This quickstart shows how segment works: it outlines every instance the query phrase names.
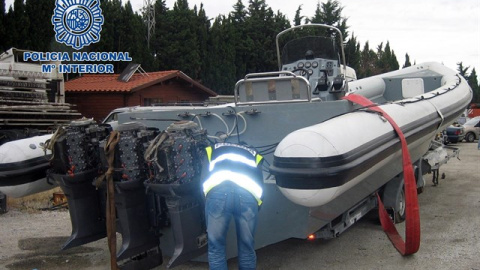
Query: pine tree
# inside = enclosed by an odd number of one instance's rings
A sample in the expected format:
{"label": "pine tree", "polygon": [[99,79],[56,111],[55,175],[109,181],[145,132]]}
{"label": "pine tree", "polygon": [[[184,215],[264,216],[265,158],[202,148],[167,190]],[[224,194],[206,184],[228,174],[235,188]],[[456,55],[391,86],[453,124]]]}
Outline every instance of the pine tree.
{"label": "pine tree", "polygon": [[[318,23],[333,26],[339,29],[342,34],[343,40],[340,41],[343,42],[348,38],[348,30],[349,26],[347,26],[347,18],[343,17],[342,14],[343,8],[338,1],[334,0],[329,0],[325,3],[318,3],[315,12],[314,16],[308,22],[314,23]],[[337,34],[332,31],[328,31],[331,35]]]}
{"label": "pine tree", "polygon": [[409,53],[406,53],[405,58],[405,62],[402,68],[405,68],[411,66],[410,59],[410,58],[408,54]]}
{"label": "pine tree", "polygon": [[249,49],[247,53],[246,69],[246,73],[270,71],[278,69],[276,58],[276,51],[275,40],[277,33],[290,26],[289,22],[283,14],[278,11],[275,15],[271,8],[266,5],[265,0],[250,0],[248,10],[248,16],[245,25],[247,45]]}
{"label": "pine tree", "polygon": [[219,94],[225,94],[232,95],[234,86],[237,80],[235,62],[236,55],[235,36],[236,33],[230,19],[223,16],[218,16],[215,20],[210,30],[209,39],[209,49],[207,52],[207,57],[204,61],[208,63],[207,69],[209,69],[204,78],[204,84],[214,90]]}
{"label": "pine tree", "polygon": [[478,81],[476,71],[474,67],[468,78],[468,81],[469,85],[472,89],[473,93],[472,103],[480,103],[480,85]]}
{"label": "pine tree", "polygon": [[471,73],[469,75],[469,71],[470,67],[464,67],[463,62],[459,62],[458,64],[457,62],[457,70],[461,76],[465,78],[472,89],[473,93],[472,103],[479,103],[480,101],[480,85],[479,85],[477,76],[475,68],[473,68]]}
{"label": "pine tree", "polygon": [[281,68],[278,65],[276,47],[276,35],[280,32],[291,27],[290,23],[286,16],[279,11],[278,10],[274,17],[274,25],[272,30],[271,41],[274,50],[272,54],[272,70],[275,70],[275,68]]}
{"label": "pine tree", "polygon": [[[120,45],[119,50],[129,52],[134,62],[142,65],[145,70],[151,70],[153,64],[153,60],[150,53],[149,53],[147,41],[147,26],[144,24],[142,16],[135,12],[134,14],[130,1],[128,1],[122,9],[122,19],[124,23],[124,26],[122,30],[124,38]],[[121,71],[125,68],[128,63],[124,63],[119,64]]]}
{"label": "pine tree", "polygon": [[245,22],[246,38],[247,45],[248,47],[245,73],[252,73],[265,71],[265,55],[270,53],[273,49],[271,46],[269,49],[270,30],[267,25],[273,14],[266,4],[264,0],[249,0],[248,16]]}
{"label": "pine tree", "polygon": [[369,48],[369,43],[368,40],[365,44],[363,49],[361,53],[360,69],[357,71],[357,75],[358,79],[371,76],[381,73],[378,70],[377,63],[377,59],[378,59],[377,55],[374,51]]}
{"label": "pine tree", "polygon": [[[277,70],[275,39],[277,33],[291,26],[285,15],[280,12],[274,13],[272,9],[266,5],[265,0],[253,0],[249,2],[248,10],[241,1],[237,1],[233,7],[233,11],[226,17],[217,18],[212,26],[209,37],[210,51],[216,52],[217,57],[208,57],[206,61],[209,62],[209,73],[206,80],[207,84],[213,89],[222,94],[232,94],[233,87],[236,81],[244,77],[247,73]],[[234,61],[223,61],[219,59],[222,55],[228,59],[234,59]],[[221,34],[225,35],[223,39],[219,38]],[[226,74],[223,76],[219,74]]]}
{"label": "pine tree", "polygon": [[6,50],[7,43],[6,45],[5,43],[6,39],[5,18],[6,17],[5,10],[5,4],[6,6],[5,0],[0,0],[0,53],[1,53]]}
{"label": "pine tree", "polygon": [[[385,70],[387,65],[385,55],[384,57],[383,42],[382,42],[377,46],[376,57],[376,62],[375,66],[380,70]],[[372,75],[374,75],[373,73]]]}
{"label": "pine tree", "polygon": [[[102,28],[100,41],[89,46],[84,48],[83,50],[100,51],[107,51],[111,52],[118,51],[124,51],[123,48],[125,47],[123,43],[126,39],[125,34],[125,24],[123,21],[124,17],[123,16],[124,11],[120,0],[106,0],[100,2],[104,18],[104,22]],[[125,63],[121,62],[109,62],[105,64],[113,64],[115,69],[115,73],[120,73],[123,69],[125,67]]]}
{"label": "pine tree", "polygon": [[155,31],[152,38],[151,43],[151,53],[153,57],[153,69],[166,70],[165,62],[162,60],[167,57],[166,48],[168,41],[165,37],[168,35],[167,30],[167,23],[169,22],[166,4],[164,0],[156,0],[154,5],[155,13]]}
{"label": "pine tree", "polygon": [[353,32],[351,37],[350,37],[345,45],[345,52],[346,64],[356,70],[359,70],[360,66],[361,57],[360,44],[357,40]]}
{"label": "pine tree", "polygon": [[230,13],[230,16],[234,23],[239,23],[237,24],[243,23],[245,22],[247,14],[246,8],[243,4],[242,0],[238,0],[236,4],[233,6],[234,10],[234,11]]}
{"label": "pine tree", "polygon": [[469,78],[468,69],[471,67],[465,67],[463,66],[463,62],[459,62],[458,64],[457,62],[457,70],[461,76],[463,76],[467,81]]}
{"label": "pine tree", "polygon": [[27,16],[30,23],[28,27],[29,38],[26,47],[28,49],[38,51],[49,51],[51,42],[54,40],[55,33],[52,26],[51,19],[55,5],[55,1],[51,0],[26,0],[25,7],[26,16]]}
{"label": "pine tree", "polygon": [[211,25],[210,24],[210,20],[207,16],[202,3],[199,9],[196,13],[197,28],[196,33],[198,40],[199,50],[200,64],[197,68],[196,73],[198,75],[197,79],[202,83],[208,72],[208,62],[207,53],[209,49],[209,45],[208,44]]}
{"label": "pine tree", "polygon": [[241,0],[238,0],[236,4],[233,6],[234,10],[230,13],[229,18],[233,28],[233,34],[232,41],[235,45],[236,52],[234,66],[235,64],[235,78],[239,79],[245,76],[247,68],[246,67],[247,60],[247,56],[249,52],[249,46],[248,42],[246,35],[245,23],[247,19],[247,11]]}
{"label": "pine tree", "polygon": [[158,59],[166,69],[178,69],[195,79],[199,78],[199,68],[201,65],[201,56],[198,35],[197,17],[194,11],[190,9],[186,0],[177,0],[174,4],[173,10],[167,11],[168,15],[166,17],[165,30],[163,38],[167,41],[164,45],[165,53]]}
{"label": "pine tree", "polygon": [[97,51],[118,51],[119,37],[118,23],[121,21],[121,2],[118,0],[107,0],[105,1],[101,1],[101,8],[103,12],[104,22],[102,26],[101,37],[100,41],[92,46],[91,45],[92,50],[93,48]]}
{"label": "pine tree", "polygon": [[388,41],[387,42],[384,49],[381,47],[383,47],[383,43],[379,43],[381,44],[377,47],[377,63],[376,70],[375,74],[385,73],[390,71],[397,70],[398,70],[399,66],[398,62],[394,53],[391,49]]}
{"label": "pine tree", "polygon": [[391,50],[391,54],[389,58],[389,63],[390,71],[398,70],[400,68],[397,57],[396,56],[394,50]]}
{"label": "pine tree", "polygon": [[30,26],[29,19],[25,11],[25,5],[23,0],[15,0],[13,6],[13,12],[10,8],[11,16],[10,25],[8,28],[10,33],[6,34],[11,36],[11,47],[15,47],[21,49],[31,49],[27,47],[30,43],[30,37],[29,28]]}
{"label": "pine tree", "polygon": [[305,16],[301,16],[302,5],[299,5],[299,6],[295,14],[294,21],[294,26],[297,26],[302,24],[302,20],[306,17]]}
{"label": "pine tree", "polygon": [[12,7],[10,6],[8,10],[5,14],[3,18],[3,23],[5,31],[3,36],[0,42],[2,45],[1,49],[5,50],[5,51],[12,47],[13,41],[13,33],[8,33],[11,31],[14,18],[13,11]]}

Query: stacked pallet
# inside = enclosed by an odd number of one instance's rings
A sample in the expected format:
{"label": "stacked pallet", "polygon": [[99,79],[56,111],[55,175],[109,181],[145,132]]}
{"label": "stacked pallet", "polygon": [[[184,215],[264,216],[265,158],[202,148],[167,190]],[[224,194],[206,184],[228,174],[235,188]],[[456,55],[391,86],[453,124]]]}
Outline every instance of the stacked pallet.
{"label": "stacked pallet", "polygon": [[54,131],[58,126],[67,124],[72,120],[77,119],[82,117],[80,113],[74,109],[72,105],[67,103],[58,103],[48,102],[45,92],[10,90],[0,90],[0,129],[4,131],[7,130],[26,130],[24,129],[36,130],[41,133],[46,133]]}

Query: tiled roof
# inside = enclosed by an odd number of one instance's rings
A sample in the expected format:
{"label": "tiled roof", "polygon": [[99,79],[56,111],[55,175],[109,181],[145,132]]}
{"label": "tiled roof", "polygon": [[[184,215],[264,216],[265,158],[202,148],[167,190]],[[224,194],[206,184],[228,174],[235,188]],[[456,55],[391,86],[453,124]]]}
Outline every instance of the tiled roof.
{"label": "tiled roof", "polygon": [[150,72],[145,74],[135,73],[128,82],[118,81],[119,74],[86,74],[81,77],[65,82],[65,92],[129,92],[134,91],[177,77],[182,79],[194,85],[210,95],[216,96],[215,92],[195,81],[180,71],[176,70],[172,70],[168,71]]}

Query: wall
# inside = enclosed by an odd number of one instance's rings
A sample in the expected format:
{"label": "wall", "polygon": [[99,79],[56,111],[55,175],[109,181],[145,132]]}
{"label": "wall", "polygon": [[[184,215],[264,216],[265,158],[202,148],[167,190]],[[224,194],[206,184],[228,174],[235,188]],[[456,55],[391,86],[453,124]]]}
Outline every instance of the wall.
{"label": "wall", "polygon": [[161,99],[163,103],[172,103],[186,101],[204,101],[208,99],[208,95],[201,90],[184,81],[174,79],[169,81],[147,87],[133,93],[127,97],[127,106],[145,105],[143,100],[146,98],[152,98]]}
{"label": "wall", "polygon": [[98,121],[102,121],[112,110],[121,107],[144,105],[144,98],[151,98],[160,99],[162,103],[189,102],[202,102],[208,99],[209,95],[185,81],[173,79],[172,80],[147,87],[133,93],[117,92],[110,93],[94,92],[66,92],[66,102],[77,105],[76,109],[84,116],[88,118],[93,118]]}
{"label": "wall", "polygon": [[108,113],[117,108],[126,106],[124,102],[124,94],[120,92],[116,93],[103,93],[81,92],[66,92],[66,102],[68,103],[77,105],[75,108],[85,117],[89,118],[93,118],[99,122],[101,122],[108,114]]}

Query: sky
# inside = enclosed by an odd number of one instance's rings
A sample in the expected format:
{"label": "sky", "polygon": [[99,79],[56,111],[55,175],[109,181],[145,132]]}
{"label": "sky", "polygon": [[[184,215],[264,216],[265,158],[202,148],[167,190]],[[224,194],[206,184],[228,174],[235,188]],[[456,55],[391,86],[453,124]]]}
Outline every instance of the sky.
{"label": "sky", "polygon": [[[342,16],[348,18],[349,32],[354,33],[362,48],[367,40],[371,48],[375,49],[381,42],[389,42],[397,57],[400,67],[405,63],[405,53],[409,54],[411,63],[420,63],[432,61],[442,63],[448,67],[457,70],[457,62],[463,62],[464,67],[470,66],[470,71],[474,66],[480,77],[480,0],[338,0],[343,8]],[[279,11],[287,16],[292,23],[297,8],[302,4],[302,16],[312,17],[319,1],[315,0],[266,0],[267,5],[275,11]],[[208,18],[214,18],[220,14],[226,15],[232,11],[237,0],[188,0],[190,8],[199,7],[202,2]],[[131,0],[134,10],[138,11],[142,8],[144,0]],[[173,8],[174,0],[166,0],[167,8]],[[13,0],[7,0],[7,10]],[[242,0],[244,5],[248,7],[248,0]]]}

